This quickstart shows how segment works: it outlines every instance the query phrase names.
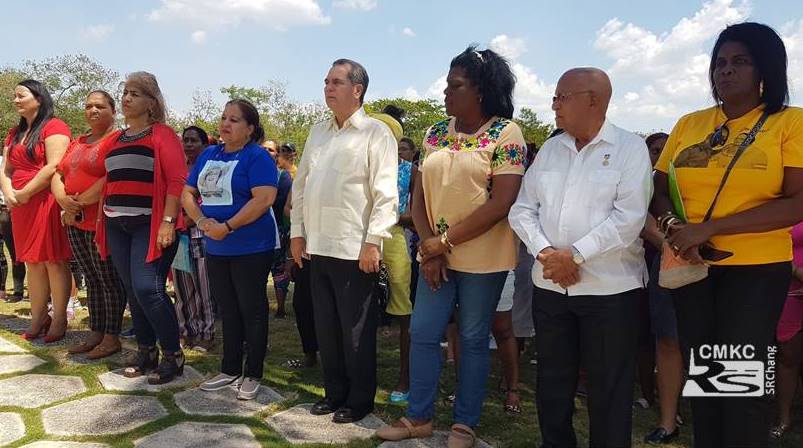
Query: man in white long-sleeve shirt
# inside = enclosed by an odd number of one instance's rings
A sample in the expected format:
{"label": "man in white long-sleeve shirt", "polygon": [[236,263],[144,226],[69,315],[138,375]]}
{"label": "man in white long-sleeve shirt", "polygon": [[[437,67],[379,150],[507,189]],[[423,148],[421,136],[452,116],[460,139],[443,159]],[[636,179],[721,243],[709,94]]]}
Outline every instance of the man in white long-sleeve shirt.
{"label": "man in white long-sleeve shirt", "polygon": [[292,188],[291,237],[291,252],[296,264],[311,263],[310,279],[315,323],[324,376],[325,398],[312,406],[311,413],[318,415],[334,413],[333,421],[340,424],[358,421],[372,411],[376,387],[376,330],[378,314],[375,295],[382,240],[391,237],[390,228],[398,221],[397,162],[397,142],[386,124],[366,115],[362,105],[368,82],[367,71],[358,63],[344,58],[334,62],[325,79],[324,95],[333,117],[312,126]]}
{"label": "man in white long-sleeve shirt", "polygon": [[560,78],[552,104],[557,126],[566,132],[546,141],[525,177],[517,200],[508,215],[511,226],[537,260],[532,271],[535,293],[533,316],[536,322],[538,362],[536,401],[544,447],[574,447],[577,443],[572,425],[573,401],[581,365],[588,370],[590,447],[623,447],[631,445],[631,408],[635,366],[638,300],[643,296],[646,271],[640,234],[644,225],[651,194],[651,167],[647,148],[640,137],[615,126],[605,118],[612,91],[610,81],[602,70],[591,68],[571,69]]}

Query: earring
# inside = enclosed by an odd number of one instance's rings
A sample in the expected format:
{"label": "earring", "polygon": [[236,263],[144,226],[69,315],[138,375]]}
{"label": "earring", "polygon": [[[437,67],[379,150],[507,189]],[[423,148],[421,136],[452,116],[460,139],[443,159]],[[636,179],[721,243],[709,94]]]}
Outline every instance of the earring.
{"label": "earring", "polygon": [[761,80],[759,86],[759,91],[760,97],[763,97],[764,89],[764,84],[763,80]]}

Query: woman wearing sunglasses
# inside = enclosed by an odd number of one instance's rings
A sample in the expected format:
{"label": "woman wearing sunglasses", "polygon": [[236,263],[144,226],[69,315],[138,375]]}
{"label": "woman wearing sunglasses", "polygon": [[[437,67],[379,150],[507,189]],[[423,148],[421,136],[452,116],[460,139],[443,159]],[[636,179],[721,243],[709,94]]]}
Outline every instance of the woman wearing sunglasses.
{"label": "woman wearing sunglasses", "polygon": [[[678,256],[690,263],[709,266],[703,279],[672,290],[684,358],[710,373],[720,365],[707,357],[709,346],[741,346],[749,354],[754,349],[756,361],[766,361],[792,274],[792,246],[788,228],[803,220],[803,110],[788,106],[787,61],[785,46],[775,31],[759,23],[743,23],[727,27],[719,36],[712,51],[709,76],[716,106],[686,115],[675,126],[658,161],[652,210],[667,238],[663,257]],[[770,413],[765,397],[722,398],[723,391],[747,391],[747,387],[734,387],[715,375],[706,380],[692,375],[686,385],[712,395],[692,399],[695,446],[767,446]]]}

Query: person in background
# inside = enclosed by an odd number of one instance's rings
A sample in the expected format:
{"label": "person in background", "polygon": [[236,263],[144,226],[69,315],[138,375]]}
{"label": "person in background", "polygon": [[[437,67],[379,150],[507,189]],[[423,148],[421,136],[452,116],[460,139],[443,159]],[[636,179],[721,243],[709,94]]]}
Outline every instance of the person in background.
{"label": "person in background", "polygon": [[68,349],[69,354],[85,353],[87,359],[101,359],[121,351],[121,344],[119,338],[125,304],[125,288],[111,260],[101,259],[95,243],[99,203],[106,177],[105,156],[111,144],[119,135],[114,126],[115,102],[109,93],[99,90],[89,93],[85,103],[85,118],[91,130],[88,134],[79,137],[71,143],[52,180],[51,187],[57,201],[62,208],[62,220],[67,229],[69,240],[78,267],[85,275],[90,327],[91,333],[83,342]]}
{"label": "person in background", "polygon": [[264,139],[259,143],[270,155],[275,161],[278,155],[279,145],[276,141],[270,139],[266,139],[262,138]]}
{"label": "person in background", "polygon": [[376,294],[383,239],[391,237],[389,230],[398,220],[397,163],[398,158],[396,141],[387,126],[378,120],[368,117],[362,106],[369,80],[365,67],[352,60],[339,58],[332,65],[324,81],[324,100],[334,116],[313,126],[310,132],[293,186],[293,206],[291,218],[291,253],[299,269],[309,262],[316,329],[324,375],[325,397],[312,406],[310,413],[317,415],[333,414],[334,423],[352,423],[362,419],[373,410],[377,384],[376,371],[376,335],[378,316]]}
{"label": "person in background", "polygon": [[[410,286],[411,266],[402,220],[410,220],[409,197],[413,166],[409,161],[403,159],[400,153],[403,145],[399,145],[397,189],[399,198],[399,222],[390,229],[392,237],[383,241],[383,260],[387,267],[389,276],[389,300],[385,310],[386,314],[398,319],[400,328],[399,337],[399,378],[389,397],[391,402],[395,403],[407,401],[409,394],[409,364],[410,342],[409,329],[412,306],[410,299]],[[384,108],[382,113],[369,115],[378,119],[387,125],[398,142],[402,139],[404,110],[393,105],[389,105]]]}
{"label": "person in background", "polygon": [[[669,290],[659,287],[660,251],[663,244],[664,236],[658,228],[654,217],[649,214],[642,235],[645,242],[645,260],[650,271],[648,288],[649,298],[649,324],[655,345],[655,360],[654,364],[657,369],[655,375],[658,392],[658,399],[660,415],[658,426],[643,439],[647,444],[666,444],[675,441],[681,432],[677,423],[682,422],[678,410],[678,403],[681,392],[683,377],[683,360],[678,335],[674,305]],[[652,164],[657,163],[668,137],[665,133],[659,132],[649,136],[645,139]]]}
{"label": "person in background", "polygon": [[286,317],[285,304],[290,282],[290,274],[286,269],[286,261],[288,256],[290,227],[289,222],[284,215],[284,209],[291,192],[295,167],[292,162],[296,151],[293,143],[285,143],[280,146],[275,158],[279,173],[278,190],[276,199],[272,206],[275,219],[277,223],[279,235],[279,247],[276,252],[271,273],[273,277],[274,289],[277,301],[277,310],[274,318],[282,319]]}
{"label": "person in background", "polygon": [[[96,233],[96,240],[101,257],[105,258],[109,255],[125,286],[138,347],[136,360],[123,373],[128,377],[147,375],[149,384],[164,384],[183,374],[184,356],[180,346],[177,318],[174,306],[165,290],[167,276],[177,250],[176,231],[183,229],[183,218],[180,213],[179,196],[187,175],[187,167],[181,142],[173,129],[166,125],[166,107],[156,78],[148,72],[135,72],[128,75],[123,89],[122,112],[128,126],[114,141],[105,156],[106,182],[101,200],[102,208]],[[162,351],[161,362],[157,341]]]}
{"label": "person in background", "polygon": [[[31,303],[31,321],[29,329],[21,336],[28,341],[44,336],[45,344],[63,339],[67,329],[67,317],[66,310],[71,284],[71,278],[68,263],[72,256],[66,230],[62,225],[58,204],[50,188],[51,181],[71,139],[70,130],[64,122],[53,117],[54,105],[49,92],[42,83],[30,79],[19,82],[14,89],[13,104],[20,117],[18,125],[10,130],[6,138],[3,150],[3,164],[0,168],[0,185],[6,206],[10,209],[13,226],[16,262],[26,262],[29,292]],[[48,301],[50,297],[53,305],[53,319],[48,314]]]}
{"label": "person in background", "polygon": [[[762,24],[747,22],[729,26],[719,34],[712,51],[709,68],[709,78],[716,105],[682,117],[673,129],[656,166],[652,211],[667,239],[663,255],[673,254],[693,264],[707,263],[707,277],[672,290],[682,351],[688,367],[693,359],[700,360],[700,346],[714,344],[747,344],[755,348],[755,360],[766,362],[768,349],[774,342],[779,319],[788,292],[793,251],[789,228],[803,221],[803,109],[788,106],[787,56],[784,42],[772,28]],[[705,397],[691,398],[695,446],[723,446],[766,447],[770,425],[769,402],[763,397]],[[674,172],[671,187],[669,172]]]}
{"label": "person in background", "polygon": [[773,439],[781,439],[793,426],[792,410],[793,404],[798,388],[803,358],[803,223],[799,223],[791,229],[794,253],[792,278],[784,307],[778,325],[776,336],[779,344],[778,351],[776,400],[778,411],[778,421],[770,430],[770,434]]}
{"label": "person in background", "polygon": [[194,165],[182,195],[182,204],[188,216],[204,231],[206,245],[211,292],[217,303],[223,319],[223,358],[221,362],[221,373],[201,384],[200,388],[205,391],[212,391],[234,386],[238,388],[237,399],[250,400],[257,396],[263,375],[268,338],[268,306],[266,285],[277,242],[277,230],[271,207],[277,195],[278,173],[274,160],[256,143],[265,135],[256,109],[248,100],[236,99],[226,103],[219,125],[220,133],[226,143],[207,148]]}
{"label": "person in background", "polygon": [[[15,303],[23,300],[26,272],[25,263],[16,261],[13,234],[13,228],[9,210],[4,199],[0,203],[0,232],[3,242],[0,246],[0,250],[4,246],[8,251],[12,277],[13,287],[11,294],[7,294],[4,300],[8,303]],[[2,284],[1,288],[5,291],[7,275],[0,277]],[[2,158],[0,156],[0,164]]]}
{"label": "person in background", "polygon": [[434,405],[441,371],[440,341],[456,308],[460,339],[461,358],[453,420],[448,442],[450,448],[472,447],[476,439],[475,430],[480,421],[490,363],[489,338],[493,317],[509,270],[515,268],[517,244],[506,217],[518,191],[523,173],[526,149],[521,131],[511,119],[513,114],[512,98],[515,78],[507,61],[492,50],[477,51],[473,45],[452,59],[444,92],[448,118],[430,127],[423,143],[421,173],[413,194],[413,219],[421,240],[418,251],[421,258],[421,270],[411,324],[410,393],[406,416],[390,425],[379,428],[375,434],[386,441],[430,437],[433,432]]}
{"label": "person in background", "polygon": [[[175,295],[175,306],[180,335],[184,340],[184,346],[200,352],[208,352],[212,347],[214,342],[215,326],[214,303],[210,290],[205,249],[203,241],[204,232],[184,213],[186,228],[181,232],[189,241],[188,252],[191,272],[185,271],[173,268],[172,272]],[[188,170],[192,169],[199,156],[207,147],[208,136],[204,130],[195,126],[191,126],[184,129],[182,133],[182,142]]]}
{"label": "person in background", "polygon": [[[318,363],[318,345],[315,327],[314,315],[310,279],[310,267],[309,258],[305,258],[306,262],[300,267],[295,263],[290,254],[288,254],[286,269],[295,285],[293,293],[293,303],[296,325],[299,335],[304,355],[303,359],[289,359],[282,364],[286,368],[299,369],[315,367]],[[292,195],[290,195],[285,205],[284,215],[286,219],[290,219],[292,212]]]}

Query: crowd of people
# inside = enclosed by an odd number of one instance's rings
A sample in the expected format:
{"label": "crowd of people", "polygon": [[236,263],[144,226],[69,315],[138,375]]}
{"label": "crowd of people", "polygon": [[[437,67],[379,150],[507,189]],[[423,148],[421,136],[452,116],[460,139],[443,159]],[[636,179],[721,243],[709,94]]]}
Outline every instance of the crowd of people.
{"label": "crowd of people", "polygon": [[[661,445],[677,439],[683,419],[677,409],[686,370],[704,363],[706,346],[752,346],[757,360],[766,361],[777,350],[776,423],[767,397],[691,397],[696,447],[760,447],[790,431],[803,347],[803,110],[789,105],[785,45],[775,31],[765,25],[747,22],[726,27],[713,46],[709,71],[714,106],[682,116],[671,132],[642,137],[615,125],[607,118],[613,83],[602,69],[575,67],[561,75],[551,102],[558,129],[539,149],[527,142],[513,118],[515,77],[508,62],[496,52],[469,47],[451,60],[444,90],[447,119],[431,125],[420,144],[405,136],[404,111],[394,105],[370,114],[363,105],[370,78],[364,66],[351,59],[334,60],[325,78],[323,94],[332,117],[312,126],[299,161],[295,145],[268,139],[255,106],[242,98],[227,102],[222,112],[216,140],[194,125],[178,133],[165,124],[166,105],[155,76],[137,71],[126,78],[120,108],[126,127],[116,130],[117,102],[107,91],[95,90],[86,97],[87,134],[76,137],[54,114],[53,98],[39,81],[24,80],[15,87],[13,101],[21,119],[6,137],[0,179],[4,205],[0,213],[0,230],[12,257],[14,294],[1,293],[7,302],[21,299],[26,274],[31,308],[30,327],[21,337],[51,343],[64,339],[73,270],[86,280],[90,334],[68,353],[98,360],[119,352],[124,309],[129,308],[138,351],[124,375],[163,385],[184,374],[184,348],[207,352],[214,345],[216,319],[223,321],[221,371],[199,385],[205,392],[234,387],[239,400],[255,398],[265,369],[269,316],[267,284],[272,275],[279,318],[284,318],[289,287],[304,358],[287,360],[286,368],[322,368],[325,395],[309,411],[341,423],[357,422],[373,411],[377,389],[377,331],[384,314],[399,321],[399,374],[389,401],[408,404],[405,416],[375,432],[379,438],[393,441],[431,436],[442,367],[450,362],[457,370],[449,448],[473,447],[482,416],[491,361],[489,342],[493,334],[502,364],[506,413],[520,414],[518,326],[535,333],[537,371],[535,396],[542,447],[577,447],[573,421],[575,395],[588,395],[590,447],[630,447],[633,405],[658,406],[661,417],[644,442]],[[509,272],[515,272],[515,293],[502,295]],[[9,263],[0,256],[0,277],[5,285]],[[448,340],[449,354],[445,364],[441,344]],[[642,396],[633,400],[637,379]]]}

